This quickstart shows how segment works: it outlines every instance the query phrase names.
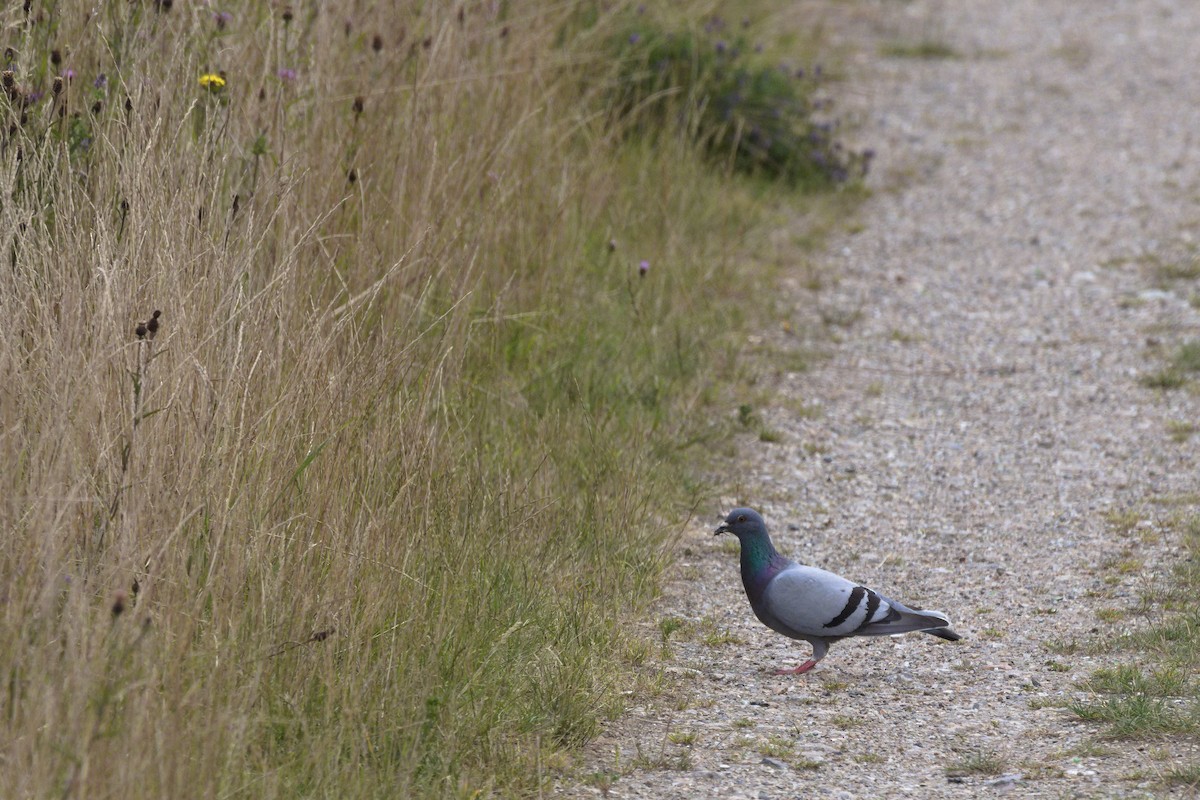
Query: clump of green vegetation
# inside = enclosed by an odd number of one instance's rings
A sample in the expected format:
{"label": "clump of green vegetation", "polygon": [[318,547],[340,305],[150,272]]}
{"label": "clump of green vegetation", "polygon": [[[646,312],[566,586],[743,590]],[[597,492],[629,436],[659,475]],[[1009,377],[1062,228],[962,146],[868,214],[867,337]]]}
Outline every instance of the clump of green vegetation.
{"label": "clump of green vegetation", "polygon": [[1183,343],[1179,346],[1172,358],[1171,365],[1174,369],[1187,374],[1200,373],[1200,340],[1194,340]]}
{"label": "clump of green vegetation", "polygon": [[1139,383],[1146,388],[1168,390],[1172,390],[1180,388],[1186,384],[1187,380],[1186,376],[1179,371],[1170,367],[1167,367],[1139,377]]}
{"label": "clump of green vegetation", "polygon": [[929,39],[924,39],[916,42],[892,42],[881,46],[881,54],[887,57],[929,60],[957,59],[961,55],[950,45],[941,41]]}
{"label": "clump of green vegetation", "polygon": [[956,761],[946,767],[945,772],[948,777],[963,777],[975,775],[999,775],[1004,771],[1005,761],[997,753],[989,751],[973,751],[963,755]]}
{"label": "clump of green vegetation", "polygon": [[1107,724],[1112,736],[1123,737],[1146,736],[1187,733],[1196,730],[1195,723],[1178,712],[1172,705],[1162,698],[1140,694],[1107,697],[1097,701],[1080,702],[1068,705],[1068,709],[1082,720]]}
{"label": "clump of green vegetation", "polygon": [[1167,421],[1167,431],[1173,441],[1177,443],[1183,443],[1200,430],[1200,425],[1190,421],[1177,420]]}
{"label": "clump of green vegetation", "polygon": [[1160,697],[1176,697],[1184,695],[1189,689],[1189,678],[1180,669],[1168,667],[1146,673],[1134,665],[1124,665],[1114,668],[1102,668],[1095,671],[1091,677],[1084,682],[1084,687],[1094,692],[1109,694],[1143,694]]}
{"label": "clump of green vegetation", "polygon": [[1200,340],[1192,340],[1179,345],[1167,365],[1155,372],[1140,377],[1141,384],[1147,387],[1168,390],[1180,388],[1186,384],[1195,374],[1200,373]]}
{"label": "clump of green vegetation", "polygon": [[673,731],[668,734],[668,740],[673,744],[684,746],[693,746],[698,740],[698,734],[694,731]]}
{"label": "clump of green vegetation", "polygon": [[1187,257],[1169,261],[1159,261],[1156,266],[1155,275],[1162,282],[1193,280],[1200,278],[1200,259],[1193,255]]}
{"label": "clump of green vegetation", "polygon": [[[1092,697],[1074,702],[1066,707],[1081,719],[1103,725],[1107,735],[1114,737],[1159,740],[1167,737],[1194,736],[1200,729],[1200,690],[1193,677],[1200,666],[1200,605],[1194,600],[1200,588],[1200,570],[1193,566],[1200,555],[1200,515],[1176,512],[1161,523],[1178,536],[1191,555],[1174,570],[1169,589],[1172,604],[1160,607],[1164,614],[1153,624],[1142,630],[1106,641],[1107,650],[1127,650],[1135,654],[1136,662],[1096,670],[1079,685],[1092,693]],[[1196,774],[1197,764],[1182,764],[1164,778],[1168,782],[1187,782],[1187,776]],[[1163,586],[1150,589],[1146,603],[1164,595]]]}
{"label": "clump of green vegetation", "polygon": [[655,138],[681,134],[700,143],[718,163],[728,164],[741,171],[785,180],[799,188],[823,188],[860,178],[869,168],[872,151],[853,152],[838,140],[838,121],[830,116],[831,100],[817,95],[824,77],[820,64],[809,68],[766,63],[758,54],[762,50],[716,15],[708,17],[701,30],[667,24],[647,10],[629,16],[625,25],[612,40],[622,66],[616,87],[616,105],[635,132]]}

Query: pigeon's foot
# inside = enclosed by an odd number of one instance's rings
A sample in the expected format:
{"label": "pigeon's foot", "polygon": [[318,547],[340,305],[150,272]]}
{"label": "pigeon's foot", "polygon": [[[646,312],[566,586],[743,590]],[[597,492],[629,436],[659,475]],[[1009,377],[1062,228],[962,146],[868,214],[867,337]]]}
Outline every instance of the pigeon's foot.
{"label": "pigeon's foot", "polygon": [[779,675],[792,674],[800,674],[808,672],[815,667],[818,662],[812,659],[810,659],[795,668],[775,670],[775,674]]}

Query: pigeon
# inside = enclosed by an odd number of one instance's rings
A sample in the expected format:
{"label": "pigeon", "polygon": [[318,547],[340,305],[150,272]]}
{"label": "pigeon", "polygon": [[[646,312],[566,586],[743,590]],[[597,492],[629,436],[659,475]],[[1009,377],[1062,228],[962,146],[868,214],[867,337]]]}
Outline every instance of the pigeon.
{"label": "pigeon", "polygon": [[757,618],[769,628],[791,638],[807,641],[812,647],[812,657],[796,668],[776,670],[777,674],[805,674],[826,656],[831,643],[847,637],[888,635],[919,631],[953,642],[962,637],[951,629],[949,619],[940,612],[915,609],[823,569],[800,564],[780,554],[773,545],[762,516],[751,508],[735,508],[714,533],[732,533],[739,538],[741,576],[748,599]]}

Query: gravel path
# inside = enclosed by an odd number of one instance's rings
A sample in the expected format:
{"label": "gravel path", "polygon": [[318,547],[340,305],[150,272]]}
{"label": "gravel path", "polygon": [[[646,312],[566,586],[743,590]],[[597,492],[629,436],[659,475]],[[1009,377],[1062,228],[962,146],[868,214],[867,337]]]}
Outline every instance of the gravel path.
{"label": "gravel path", "polygon": [[[1108,4],[1052,0],[831,3],[833,37],[857,53],[850,89],[865,118],[860,137],[876,149],[875,195],[862,212],[865,229],[835,240],[826,261],[831,284],[814,291],[806,274],[783,288],[795,332],[763,332],[764,346],[777,352],[816,348],[829,353],[805,372],[776,374],[767,382],[775,400],[760,415],[779,441],[739,438],[741,468],[727,477],[737,492],[685,534],[678,572],[651,620],[680,619],[663,676],[632,693],[634,708],[592,744],[587,770],[621,775],[558,788],[558,795],[625,798],[962,797],[1107,797],[1192,796],[1155,781],[1174,762],[1200,757],[1193,742],[1109,742],[1051,702],[1081,695],[1077,682],[1119,655],[1056,652],[1046,647],[1137,627],[1139,593],[1179,557],[1172,540],[1144,521],[1130,531],[1114,531],[1113,514],[1199,490],[1200,434],[1178,442],[1169,435],[1171,421],[1200,421],[1200,395],[1194,387],[1161,393],[1138,384],[1180,340],[1200,336],[1199,281],[1163,277],[1172,265],[1194,264],[1200,212],[1200,68],[1200,5],[1191,0],[1129,0]],[[810,651],[759,626],[743,597],[732,549],[710,530],[735,501],[762,509],[782,551],[920,605],[947,611],[966,640],[953,645],[920,635],[841,642],[809,676],[774,676],[771,667],[798,664]],[[885,42],[950,44],[959,57],[932,60],[881,55]]]}

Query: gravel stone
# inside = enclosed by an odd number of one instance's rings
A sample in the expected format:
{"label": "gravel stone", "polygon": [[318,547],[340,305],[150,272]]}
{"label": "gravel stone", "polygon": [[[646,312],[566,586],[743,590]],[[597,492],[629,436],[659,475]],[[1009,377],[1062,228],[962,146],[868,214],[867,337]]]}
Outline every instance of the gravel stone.
{"label": "gravel stone", "polygon": [[[1044,0],[863,0],[851,3],[797,1],[792,25],[821,23],[851,59],[835,94],[862,117],[854,136],[877,152],[860,230],[838,236],[825,251],[819,290],[786,225],[773,238],[776,256],[795,260],[775,299],[793,310],[785,330],[760,332],[756,350],[822,352],[803,373],[767,367],[772,406],[757,411],[778,442],[745,435],[724,480],[738,490],[684,533],[675,574],[646,629],[668,616],[731,635],[741,643],[707,645],[702,634],[673,636],[664,698],[644,697],[589,745],[582,770],[619,772],[608,798],[798,797],[957,798],[1003,792],[1018,797],[1188,797],[1194,790],[1156,781],[1173,764],[1200,758],[1197,743],[1171,740],[1090,747],[1102,732],[1053,704],[1087,697],[1080,680],[1129,654],[1056,654],[1045,647],[1144,625],[1144,615],[1098,617],[1100,609],[1135,610],[1146,587],[1166,575],[1182,553],[1147,514],[1133,532],[1115,534],[1104,515],[1199,491],[1200,435],[1174,442],[1167,424],[1200,419],[1200,390],[1161,392],[1138,385],[1176,344],[1200,332],[1196,280],[1162,281],[1150,262],[1192,257],[1200,212],[1200,69],[1195,69],[1200,7],[1194,0],[1130,0],[1110,4]],[[808,675],[776,676],[770,670],[806,660],[809,647],[774,634],[754,620],[739,582],[735,556],[710,534],[721,514],[738,503],[761,509],[782,551],[918,605],[946,611],[965,640],[954,644],[919,635],[842,642]],[[959,55],[941,59],[888,57],[884,44],[943,41]],[[628,766],[631,752],[681,754],[690,771]],[[594,789],[564,777],[556,796],[594,796]],[[792,756],[765,756],[767,741],[792,744]],[[991,758],[1001,771],[964,768],[978,755]],[[667,742],[675,730],[696,732],[686,748]],[[1123,572],[1105,565],[1133,557],[1142,568]]]}

